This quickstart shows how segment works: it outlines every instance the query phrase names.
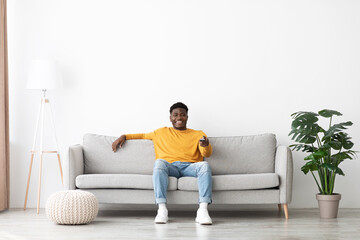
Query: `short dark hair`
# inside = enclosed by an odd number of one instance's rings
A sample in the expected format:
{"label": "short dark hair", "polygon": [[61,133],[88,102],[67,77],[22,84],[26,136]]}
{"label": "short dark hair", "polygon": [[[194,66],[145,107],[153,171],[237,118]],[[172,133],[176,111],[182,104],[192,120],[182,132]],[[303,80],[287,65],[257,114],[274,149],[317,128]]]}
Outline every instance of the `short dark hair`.
{"label": "short dark hair", "polygon": [[181,102],[178,102],[174,104],[170,107],[170,115],[174,109],[178,108],[182,108],[186,110],[186,114],[188,112],[188,108],[185,104]]}

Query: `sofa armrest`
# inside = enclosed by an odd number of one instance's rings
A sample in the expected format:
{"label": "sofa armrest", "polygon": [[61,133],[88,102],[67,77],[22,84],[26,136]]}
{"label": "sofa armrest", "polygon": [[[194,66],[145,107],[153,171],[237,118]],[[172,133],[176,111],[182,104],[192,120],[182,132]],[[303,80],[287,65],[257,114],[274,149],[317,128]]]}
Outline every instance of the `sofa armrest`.
{"label": "sofa armrest", "polygon": [[282,204],[286,204],[291,202],[292,198],[292,194],[293,172],[293,162],[292,153],[290,149],[288,147],[279,145],[276,150],[275,165],[275,173],[279,175],[280,185],[279,184],[280,196],[280,203]]}
{"label": "sofa armrest", "polygon": [[64,180],[65,188],[68,190],[75,190],[76,188],[75,181],[77,176],[83,174],[84,174],[84,164],[83,149],[82,145],[77,144],[79,145],[74,145],[69,147],[67,157],[64,164]]}

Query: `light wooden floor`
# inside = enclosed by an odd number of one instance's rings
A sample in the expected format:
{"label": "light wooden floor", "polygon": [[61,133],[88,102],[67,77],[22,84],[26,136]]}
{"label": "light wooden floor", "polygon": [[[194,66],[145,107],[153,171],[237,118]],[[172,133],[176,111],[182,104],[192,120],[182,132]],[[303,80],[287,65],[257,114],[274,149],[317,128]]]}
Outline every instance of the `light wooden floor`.
{"label": "light wooden floor", "polygon": [[170,211],[170,223],[163,225],[157,225],[153,223],[155,211],[132,212],[128,211],[112,211],[104,210],[100,211],[96,219],[91,224],[73,226],[57,225],[46,218],[45,209],[41,209],[40,215],[36,214],[36,209],[11,209],[0,213],[0,240],[27,239],[45,240],[56,239],[97,239],[135,239],[139,240],[146,239],[259,239],[263,240],[272,239],[293,239],[317,239],[332,240],[341,239],[360,239],[360,209],[340,209],[338,218],[330,220],[320,220],[317,209],[289,209],[290,218],[286,221],[283,214],[279,214],[277,210],[254,210],[226,212],[222,211],[210,212],[214,224],[210,226],[197,225],[194,221],[195,211],[188,212]]}

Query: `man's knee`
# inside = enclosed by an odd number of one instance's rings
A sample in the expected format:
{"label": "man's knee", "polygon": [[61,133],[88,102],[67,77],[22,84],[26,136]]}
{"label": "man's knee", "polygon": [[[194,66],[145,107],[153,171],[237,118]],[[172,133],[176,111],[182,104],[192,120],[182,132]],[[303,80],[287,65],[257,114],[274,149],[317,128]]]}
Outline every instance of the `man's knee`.
{"label": "man's knee", "polygon": [[209,163],[204,161],[205,162],[201,162],[200,165],[201,165],[199,171],[199,173],[211,172],[212,171],[210,166]]}
{"label": "man's knee", "polygon": [[156,170],[159,169],[163,169],[163,170],[167,169],[167,162],[165,160],[161,159],[157,159],[154,164],[154,168],[152,169]]}

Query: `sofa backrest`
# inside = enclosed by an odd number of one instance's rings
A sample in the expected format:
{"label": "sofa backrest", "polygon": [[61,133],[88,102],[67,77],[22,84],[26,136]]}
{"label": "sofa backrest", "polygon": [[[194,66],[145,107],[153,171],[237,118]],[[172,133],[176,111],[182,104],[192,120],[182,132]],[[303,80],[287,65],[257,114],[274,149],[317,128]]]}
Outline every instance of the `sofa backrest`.
{"label": "sofa backrest", "polygon": [[83,140],[83,146],[85,166],[85,173],[89,174],[93,173],[102,174],[110,173],[133,174],[145,174],[152,175],[153,166],[155,159],[154,144],[149,140],[130,140],[126,141],[122,148],[113,153],[112,148],[112,144],[118,137],[114,137],[91,134],[85,134]]}
{"label": "sofa backrest", "polygon": [[[276,144],[276,139],[274,134],[264,134],[260,135],[236,137],[209,137],[211,143],[213,147],[213,153],[211,157],[205,159],[210,165],[212,169],[213,175],[226,174],[266,173],[274,172],[274,168]],[[149,140],[130,140],[126,141],[122,148],[114,153],[112,150],[112,143],[118,137],[114,137],[92,134],[84,134],[83,144],[85,167],[85,173],[90,174],[99,173],[144,174],[151,175],[155,158],[154,144]]]}
{"label": "sofa backrest", "polygon": [[233,137],[209,137],[210,143],[212,144],[213,150],[211,157],[205,159],[211,166],[213,175],[226,174],[237,174],[260,173],[274,173],[275,163],[276,139],[275,134],[262,134],[260,135]]}

